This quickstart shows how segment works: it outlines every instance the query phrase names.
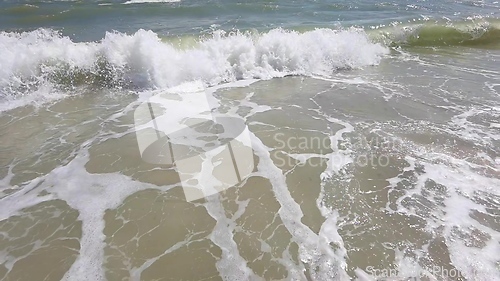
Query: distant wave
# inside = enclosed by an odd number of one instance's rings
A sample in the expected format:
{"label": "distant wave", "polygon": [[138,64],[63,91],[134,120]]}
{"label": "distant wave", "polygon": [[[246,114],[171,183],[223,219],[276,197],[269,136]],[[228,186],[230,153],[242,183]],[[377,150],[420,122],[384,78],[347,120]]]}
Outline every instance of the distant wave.
{"label": "distant wave", "polygon": [[391,27],[382,28],[372,32],[375,36],[384,40],[387,45],[398,46],[434,46],[438,47],[449,46],[461,46],[483,48],[500,49],[500,22],[497,20],[481,20],[474,22],[470,21],[454,22],[430,22],[408,25],[398,25]]}
{"label": "distant wave", "polygon": [[133,4],[150,3],[165,3],[180,2],[180,0],[130,0],[122,4]]}

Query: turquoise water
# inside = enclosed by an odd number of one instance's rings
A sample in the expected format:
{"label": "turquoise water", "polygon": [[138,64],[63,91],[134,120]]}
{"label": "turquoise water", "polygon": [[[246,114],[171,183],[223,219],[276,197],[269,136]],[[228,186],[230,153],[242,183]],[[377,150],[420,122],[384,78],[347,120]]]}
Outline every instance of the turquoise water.
{"label": "turquoise water", "polygon": [[104,37],[105,32],[114,30],[127,33],[133,33],[139,29],[151,30],[162,36],[207,33],[214,29],[233,30],[247,30],[251,29],[264,30],[280,27],[285,28],[306,28],[347,26],[361,26],[366,28],[394,23],[411,23],[415,21],[448,19],[454,21],[459,21],[477,17],[498,18],[500,14],[500,4],[496,1],[386,1],[380,2],[368,1],[187,1],[168,3],[143,3],[124,5],[125,1],[1,1],[0,6],[0,25],[3,30],[32,30],[40,27],[56,29],[78,41],[99,40]]}
{"label": "turquoise water", "polygon": [[331,280],[500,280],[500,3],[496,1],[230,1],[0,1],[0,280]]}

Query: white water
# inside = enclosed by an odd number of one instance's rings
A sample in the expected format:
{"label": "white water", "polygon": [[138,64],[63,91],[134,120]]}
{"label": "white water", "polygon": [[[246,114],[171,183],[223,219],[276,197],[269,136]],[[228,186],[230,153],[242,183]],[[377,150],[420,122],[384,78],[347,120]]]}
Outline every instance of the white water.
{"label": "white water", "polygon": [[[50,99],[55,88],[60,87],[74,89],[73,85],[79,74],[122,82],[122,85],[143,88],[163,88],[175,86],[185,82],[200,80],[206,85],[212,85],[244,79],[267,79],[289,75],[315,75],[328,76],[340,69],[349,69],[378,64],[383,55],[389,51],[385,47],[371,42],[362,30],[353,29],[343,30],[319,29],[303,33],[278,29],[259,34],[214,32],[212,37],[199,40],[195,47],[184,49],[180,49],[170,43],[164,42],[152,31],[139,30],[134,34],[109,33],[99,42],[87,42],[77,43],[50,30],[40,29],[32,32],[20,33],[0,33],[0,48],[2,52],[0,59],[0,109],[5,110],[35,102],[42,103]],[[79,81],[88,84],[92,81]]]}

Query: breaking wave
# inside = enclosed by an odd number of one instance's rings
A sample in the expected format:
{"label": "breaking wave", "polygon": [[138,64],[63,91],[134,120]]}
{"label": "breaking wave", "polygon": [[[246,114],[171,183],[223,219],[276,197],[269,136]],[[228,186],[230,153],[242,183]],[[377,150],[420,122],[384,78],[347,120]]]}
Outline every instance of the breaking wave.
{"label": "breaking wave", "polygon": [[479,48],[500,49],[500,22],[491,20],[492,21],[468,22],[452,22],[440,23],[436,22],[432,23],[428,22],[426,23],[407,25],[397,25],[390,27],[380,28],[374,32],[374,37],[380,39],[390,46],[415,47],[432,47],[459,46]]}
{"label": "breaking wave", "polygon": [[70,88],[78,86],[126,87],[135,88],[164,88],[195,80],[201,81],[208,85],[212,85],[244,79],[266,79],[291,75],[319,75],[328,76],[341,69],[349,69],[378,64],[382,56],[389,50],[380,44],[372,43],[364,31],[357,29],[338,30],[328,29],[318,29],[302,33],[280,29],[275,29],[265,33],[238,32],[228,33],[217,31],[207,38],[197,38],[196,43],[186,48],[163,39],[151,31],[139,30],[135,34],[109,33],[99,42],[86,42],[78,43],[52,30],[40,29],[23,33],[0,33],[0,47],[3,51],[0,61],[0,91],[2,95],[32,92],[44,85],[48,84]]}

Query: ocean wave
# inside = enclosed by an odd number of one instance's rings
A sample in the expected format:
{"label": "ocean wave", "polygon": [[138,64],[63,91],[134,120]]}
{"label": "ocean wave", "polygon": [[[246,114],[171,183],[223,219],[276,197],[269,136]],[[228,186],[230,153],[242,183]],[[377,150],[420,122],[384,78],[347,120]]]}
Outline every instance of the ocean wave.
{"label": "ocean wave", "polygon": [[109,33],[99,42],[89,42],[75,43],[71,39],[51,30],[40,29],[31,32],[19,33],[0,33],[0,47],[3,51],[0,61],[0,91],[2,95],[34,92],[42,85],[50,84],[56,86],[69,87],[95,85],[107,87],[164,88],[195,80],[201,81],[207,86],[244,79],[266,79],[291,75],[317,75],[328,76],[341,69],[350,69],[377,64],[388,49],[380,44],[372,43],[363,30],[357,29],[336,30],[330,29],[318,29],[302,33],[280,29],[276,29],[263,33],[251,33],[215,31],[209,38],[198,38],[193,45],[184,48],[162,39],[152,31],[139,30],[135,34]]}
{"label": "ocean wave", "polygon": [[408,25],[402,24],[398,24],[388,27],[378,28],[370,33],[375,38],[381,40],[388,46],[417,47],[433,47],[456,46],[496,49],[500,49],[500,22],[497,20],[480,20],[478,21],[444,22],[427,22]]}

